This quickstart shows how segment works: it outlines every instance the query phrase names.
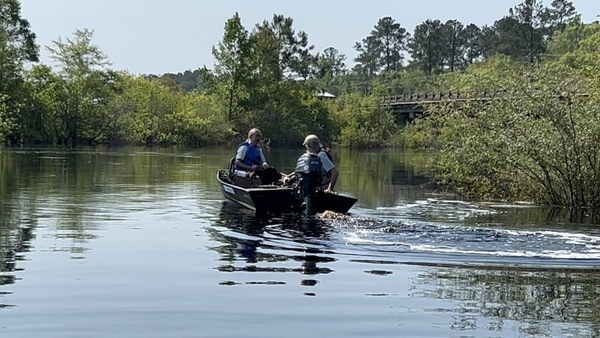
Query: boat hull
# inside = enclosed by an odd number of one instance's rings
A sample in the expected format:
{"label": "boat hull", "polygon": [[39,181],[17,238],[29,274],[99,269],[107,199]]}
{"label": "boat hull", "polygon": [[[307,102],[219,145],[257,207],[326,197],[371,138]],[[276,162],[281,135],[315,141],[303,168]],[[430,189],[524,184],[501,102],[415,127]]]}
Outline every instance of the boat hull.
{"label": "boat hull", "polygon": [[338,194],[332,194],[320,192],[317,192],[314,199],[314,212],[321,213],[327,211],[331,211],[339,213],[347,213],[350,209],[357,201],[357,199],[352,197]]}
{"label": "boat hull", "polygon": [[[288,186],[276,185],[272,185],[249,188],[243,188],[232,183],[228,178],[228,171],[220,168],[217,172],[217,179],[220,184],[222,193],[225,198],[259,214],[273,214],[298,213],[302,211],[302,200],[296,199],[292,188]],[[326,194],[318,191],[313,200],[313,210],[320,213],[328,210],[340,213],[346,213],[356,203],[357,199],[348,196],[337,194]]]}

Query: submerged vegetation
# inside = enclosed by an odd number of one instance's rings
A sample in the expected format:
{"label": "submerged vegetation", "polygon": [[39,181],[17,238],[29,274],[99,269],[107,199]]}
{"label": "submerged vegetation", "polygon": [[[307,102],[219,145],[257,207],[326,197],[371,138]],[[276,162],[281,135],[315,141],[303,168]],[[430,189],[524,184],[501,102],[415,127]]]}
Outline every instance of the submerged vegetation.
{"label": "submerged vegetation", "polygon": [[[354,45],[358,54],[351,69],[346,67],[346,57],[333,47],[315,54],[306,33],[294,30],[292,18],[277,15],[247,30],[237,14],[226,21],[222,40],[212,49],[216,65],[178,74],[136,75],[113,69],[107,57],[93,43],[93,32],[87,29],[76,30],[70,38],[59,38],[46,48],[55,64],[49,66],[38,62],[39,47],[26,19],[21,18],[19,0],[0,0],[0,58],[0,140],[7,144],[47,144],[75,146],[81,144],[180,145],[197,146],[237,143],[251,126],[263,129],[269,145],[297,145],[307,133],[317,133],[325,142],[354,147],[385,147],[396,146],[426,149],[432,154],[431,166],[437,182],[466,196],[512,200],[520,199],[577,208],[600,208],[600,155],[596,146],[600,138],[600,83],[600,23],[583,23],[570,1],[555,0],[546,8],[541,0],[525,0],[490,26],[464,25],[457,21],[426,20],[411,33],[390,17],[380,19],[369,34]],[[397,123],[394,114],[381,102],[384,96],[409,92],[454,91],[465,93],[484,91],[496,94],[491,98],[433,104],[425,107],[425,116],[406,126]],[[316,94],[323,90],[337,95],[335,100],[321,100]]]}

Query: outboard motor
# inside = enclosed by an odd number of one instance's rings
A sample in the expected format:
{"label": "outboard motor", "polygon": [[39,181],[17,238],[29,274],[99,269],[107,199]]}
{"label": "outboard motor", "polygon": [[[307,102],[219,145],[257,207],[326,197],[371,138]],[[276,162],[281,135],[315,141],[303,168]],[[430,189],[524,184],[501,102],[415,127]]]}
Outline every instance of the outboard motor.
{"label": "outboard motor", "polygon": [[296,190],[298,194],[298,198],[303,201],[305,208],[305,215],[314,215],[312,201],[322,177],[322,164],[320,159],[317,154],[309,153],[305,153],[298,159],[295,171],[295,173],[298,177]]}

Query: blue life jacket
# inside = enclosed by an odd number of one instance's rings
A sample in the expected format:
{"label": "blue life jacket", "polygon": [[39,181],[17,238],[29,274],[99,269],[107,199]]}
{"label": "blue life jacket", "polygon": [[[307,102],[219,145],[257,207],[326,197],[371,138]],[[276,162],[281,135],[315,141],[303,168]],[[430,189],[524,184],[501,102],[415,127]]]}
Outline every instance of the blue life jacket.
{"label": "blue life jacket", "polygon": [[295,170],[295,173],[303,175],[315,175],[322,176],[322,163],[320,159],[317,154],[307,152],[298,158]]}
{"label": "blue life jacket", "polygon": [[319,183],[316,185],[321,189],[325,189],[328,184],[330,183],[332,174],[331,170],[326,172],[321,160],[319,156],[321,152],[325,153],[329,159],[333,162],[331,155],[321,148],[318,154],[311,153],[307,152],[298,158],[295,170],[295,173],[301,175],[307,175],[319,177],[318,178]]}
{"label": "blue life jacket", "polygon": [[[256,165],[260,166],[262,163],[262,159],[260,155],[261,154],[260,149],[258,146],[253,146],[248,142],[244,142],[237,146],[238,150],[240,146],[245,146],[246,148],[246,152],[245,157],[242,161],[244,164],[249,166]],[[236,167],[236,169],[240,169],[237,166]]]}

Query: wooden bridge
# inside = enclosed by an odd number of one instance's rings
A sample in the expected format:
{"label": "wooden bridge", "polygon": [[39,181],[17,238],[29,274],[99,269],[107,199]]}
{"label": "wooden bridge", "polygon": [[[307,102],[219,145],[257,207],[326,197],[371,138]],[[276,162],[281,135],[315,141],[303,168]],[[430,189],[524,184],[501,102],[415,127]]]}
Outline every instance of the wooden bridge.
{"label": "wooden bridge", "polygon": [[[468,101],[486,101],[499,98],[506,95],[506,91],[502,90],[494,91],[485,91],[455,92],[450,91],[446,92],[412,93],[401,94],[401,95],[386,96],[382,98],[382,105],[390,108],[395,115],[397,123],[401,124],[405,124],[424,114],[424,106],[431,104],[438,104],[452,102],[458,103]],[[587,93],[570,94],[576,97],[589,97]],[[553,98],[560,99],[564,99],[563,95],[555,94]]]}
{"label": "wooden bridge", "polygon": [[423,114],[425,105],[449,102],[460,102],[478,100],[489,100],[504,94],[500,91],[495,91],[491,92],[487,91],[471,92],[448,91],[448,92],[411,93],[407,93],[399,95],[387,96],[382,98],[382,104],[391,108],[392,111],[396,117],[397,122],[404,124],[404,123],[413,121],[417,117]]}

